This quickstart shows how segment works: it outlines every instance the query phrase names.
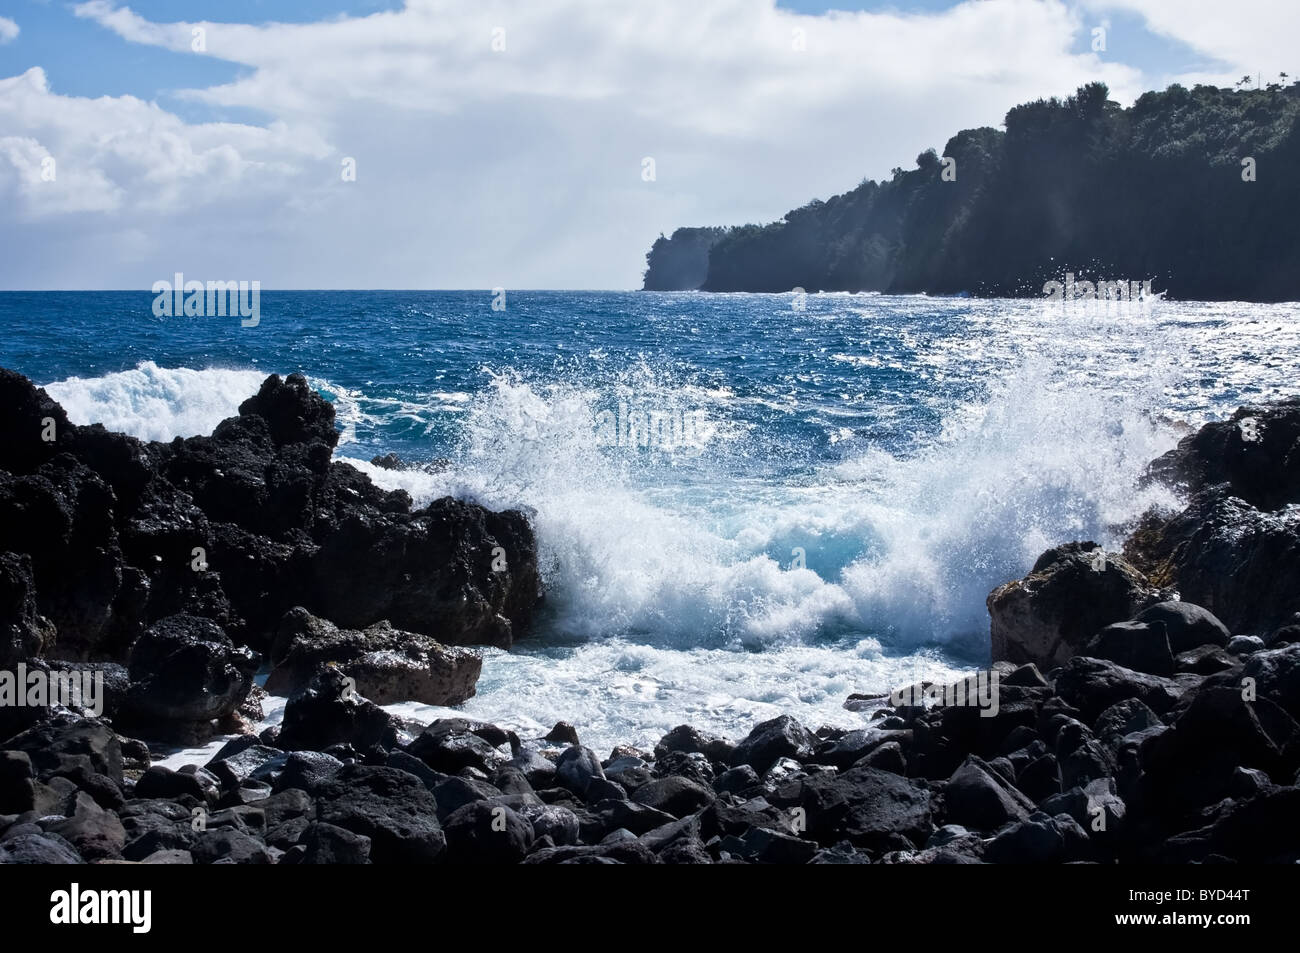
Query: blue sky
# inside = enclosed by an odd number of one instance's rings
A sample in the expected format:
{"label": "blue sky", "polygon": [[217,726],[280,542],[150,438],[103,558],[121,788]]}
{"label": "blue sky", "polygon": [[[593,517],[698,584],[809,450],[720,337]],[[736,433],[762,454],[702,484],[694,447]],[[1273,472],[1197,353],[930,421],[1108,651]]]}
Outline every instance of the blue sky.
{"label": "blue sky", "polygon": [[[790,208],[880,177],[963,128],[997,124],[1010,106],[1101,79],[1121,103],[1173,81],[1229,84],[1245,72],[1300,74],[1300,4],[1294,0],[921,0],[911,3],[720,0],[172,0],[4,0],[0,12],[0,243],[0,287],[135,287],[184,268],[261,279],[266,287],[629,287],[637,285],[647,246],[677,226],[772,221]],[[200,54],[189,49],[191,27],[206,22],[211,44]],[[361,171],[354,183],[340,183],[339,165],[351,157]],[[506,50],[489,51],[489,30],[509,29]],[[1106,50],[1093,51],[1091,30],[1106,27]],[[806,51],[794,52],[791,32],[807,33]],[[654,180],[640,176],[647,157],[657,162]],[[45,161],[56,161],[56,180],[41,177]]]}

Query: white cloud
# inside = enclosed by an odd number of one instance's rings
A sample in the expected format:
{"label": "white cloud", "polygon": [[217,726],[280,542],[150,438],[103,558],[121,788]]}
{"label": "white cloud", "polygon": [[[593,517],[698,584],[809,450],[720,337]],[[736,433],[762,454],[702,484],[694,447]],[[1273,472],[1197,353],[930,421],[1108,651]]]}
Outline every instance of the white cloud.
{"label": "white cloud", "polygon": [[[865,176],[879,177],[965,126],[998,124],[1011,105],[1101,79],[1124,101],[1145,89],[1146,80],[1135,67],[1075,50],[1087,32],[1079,10],[1059,0],[985,0],[926,15],[892,12],[804,16],[776,8],[774,0],[659,0],[652,4],[582,0],[411,0],[400,10],[304,24],[154,23],[108,0],[93,0],[74,9],[127,41],[245,66],[231,83],[181,93],[197,104],[260,110],[268,125],[187,123],[157,105],[127,97],[77,98],[58,95],[38,70],[0,82],[0,128],[13,133],[0,144],[0,195],[16,201],[27,228],[74,243],[102,243],[101,254],[49,260],[20,254],[0,267],[0,284],[143,285],[179,267],[261,279],[266,287],[629,287],[638,284],[645,251],[658,233],[679,225],[768,221],[810,198],[845,190]],[[31,161],[44,152],[59,157],[59,192],[31,176]],[[342,158],[357,159],[357,182],[340,181]],[[640,180],[644,156],[656,158],[658,181]],[[505,51],[492,51],[493,29],[504,28]],[[193,52],[194,28],[203,29],[204,51]],[[806,49],[795,50],[795,30],[803,30]]]}
{"label": "white cloud", "polygon": [[17,23],[13,20],[6,17],[0,16],[0,44],[11,42],[19,35],[20,29]]}
{"label": "white cloud", "polygon": [[22,130],[22,135],[0,137],[0,156],[8,160],[8,169],[0,162],[0,189],[20,219],[30,220],[81,212],[155,215],[199,209],[212,203],[259,194],[264,198],[299,178],[305,160],[318,159],[329,151],[318,138],[292,135],[282,122],[266,128],[236,124],[188,124],[156,105],[129,96],[92,99],[61,96],[51,91],[45,72],[36,66],[15,78],[0,79],[0,128]]}
{"label": "white cloud", "polygon": [[1217,84],[1232,83],[1245,74],[1262,74],[1264,83],[1274,80],[1282,70],[1300,76],[1300,55],[1296,51],[1296,39],[1300,34],[1300,4],[1289,0],[1235,0],[1229,5],[1217,0],[1087,0],[1089,9],[1125,10],[1140,15],[1152,32],[1177,41],[1222,65],[1222,69],[1190,73],[1176,77],[1185,83],[1203,82]]}

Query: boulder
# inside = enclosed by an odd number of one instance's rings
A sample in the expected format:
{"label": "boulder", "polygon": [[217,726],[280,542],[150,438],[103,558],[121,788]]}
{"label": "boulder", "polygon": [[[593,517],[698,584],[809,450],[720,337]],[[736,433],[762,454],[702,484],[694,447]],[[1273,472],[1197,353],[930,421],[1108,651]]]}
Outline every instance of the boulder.
{"label": "boulder", "polygon": [[593,780],[605,780],[604,770],[598,758],[592,750],[582,746],[571,746],[562,753],[556,763],[556,780],[560,785],[584,798]]}
{"label": "boulder", "polygon": [[831,846],[846,840],[857,847],[877,851],[914,848],[924,844],[933,828],[930,791],[917,782],[886,771],[866,766],[853,768],[843,773],[826,773],[789,782],[776,791],[781,804],[804,809],[808,834],[823,846]]}
{"label": "boulder", "polygon": [[311,562],[313,594],[308,607],[343,626],[362,628],[383,619],[400,628],[445,639],[452,644],[483,644],[508,648],[523,631],[541,595],[534,531],[519,511],[495,513],[468,502],[443,497],[410,514],[344,515],[321,543]]}
{"label": "boulder", "polygon": [[207,723],[232,714],[249,694],[261,658],[247,648],[237,648],[217,624],[207,619],[186,615],[175,615],[162,620],[149,627],[132,648],[128,664],[130,683],[125,704],[133,723],[148,726],[155,735],[169,722]]}
{"label": "boulder", "polygon": [[1081,654],[1112,661],[1133,670],[1163,677],[1173,677],[1175,670],[1175,664],[1164,624],[1159,621],[1145,622],[1129,621],[1115,623],[1104,628],[1091,640]]}
{"label": "boulder", "polygon": [[80,792],[76,796],[72,815],[49,826],[48,831],[58,835],[74,846],[85,860],[92,861],[120,857],[126,841],[126,833],[117,815],[100,807],[88,793]]}
{"label": "boulder", "polygon": [[519,814],[531,824],[536,838],[548,837],[555,846],[573,845],[579,842],[580,827],[578,817],[570,810],[558,805],[543,805],[520,808]]}
{"label": "boulder", "polygon": [[888,730],[875,728],[849,730],[837,739],[824,742],[817,746],[814,755],[818,763],[833,765],[839,768],[848,768],[870,754],[881,745],[893,742],[898,747],[900,743],[910,743],[912,735],[910,730]]}
{"label": "boulder", "polygon": [[274,373],[264,381],[256,395],[245,400],[239,407],[240,416],[258,416],[267,423],[271,437],[277,445],[323,443],[332,449],[338,444],[339,432],[335,426],[335,413],[332,404],[320,398],[312,389],[303,375],[295,373],[284,379]]}
{"label": "boulder", "polygon": [[1107,660],[1076,656],[1068,661],[1056,675],[1055,689],[1061,699],[1078,710],[1091,723],[1105,710],[1116,703],[1136,698],[1158,715],[1168,712],[1182,694],[1180,686],[1173,680],[1134,671]]}
{"label": "boulder", "polygon": [[[1268,701],[1247,702],[1238,687],[1214,686],[1201,689],[1173,721],[1170,729],[1154,737],[1142,747],[1141,754],[1149,795],[1163,810],[1177,812],[1215,803],[1233,791],[1236,772],[1239,767],[1256,768],[1270,774],[1280,773],[1283,763],[1279,741],[1272,736],[1260,717]],[[1297,730],[1293,722],[1282,730],[1292,737]]]}
{"label": "boulder", "polygon": [[248,833],[232,828],[207,829],[196,834],[189,852],[195,864],[227,863],[265,865],[272,863],[272,856],[264,844]]}
{"label": "boulder", "polygon": [[375,863],[432,863],[441,859],[447,844],[437,817],[437,803],[433,795],[417,777],[394,768],[357,765],[347,765],[318,786],[316,792],[317,819],[369,838],[371,842],[370,858]]}
{"label": "boulder", "polygon": [[318,671],[331,664],[354,681],[357,692],[380,706],[410,700],[437,706],[457,706],[473,696],[482,665],[481,656],[469,650],[444,646],[429,636],[394,629],[386,620],[360,630],[341,630],[328,621],[314,617],[301,607],[294,607],[283,618],[271,653],[275,666],[265,686],[273,694],[291,695],[301,691]]}
{"label": "boulder", "polygon": [[635,801],[678,818],[685,817],[705,807],[717,797],[710,788],[684,777],[673,776],[652,781],[638,788],[632,797]]}
{"label": "boulder", "polygon": [[397,729],[391,716],[381,708],[358,694],[351,682],[338,669],[326,668],[313,678],[306,689],[293,697],[286,705],[278,739],[279,747],[291,750],[323,751],[333,745],[349,744],[360,751],[376,745],[391,749],[397,742]]}
{"label": "boulder", "polygon": [[435,770],[447,774],[456,774],[469,767],[489,776],[509,761],[498,748],[501,741],[496,740],[499,729],[481,725],[461,719],[443,719],[432,723],[408,745],[408,752]]}
{"label": "boulder", "polygon": [[735,749],[735,745],[723,738],[703,733],[688,725],[682,725],[673,729],[663,736],[656,746],[654,753],[656,759],[662,759],[670,753],[702,754],[712,761],[728,763]]}
{"label": "boulder", "polygon": [[1263,639],[1257,636],[1247,635],[1240,635],[1232,637],[1225,650],[1229,655],[1244,656],[1265,649],[1266,645]]}
{"label": "boulder", "polygon": [[114,519],[118,506],[112,489],[100,477],[70,454],[59,454],[24,477],[0,469],[0,550],[30,556],[36,611],[53,625],[54,645],[44,644],[43,651],[62,659],[117,658],[126,646],[114,612],[123,587],[123,556]]}
{"label": "boulder", "polygon": [[73,428],[62,407],[26,377],[14,371],[0,368],[0,405],[6,409],[0,417],[0,468],[16,475],[29,474],[59,453],[69,450]]}
{"label": "boulder", "polygon": [[1162,623],[1167,636],[1171,652],[1178,654],[1208,645],[1221,647],[1226,646],[1230,638],[1229,630],[1212,613],[1200,606],[1184,601],[1164,601],[1149,607],[1137,615],[1133,622],[1149,624]]}
{"label": "boulder", "polygon": [[447,860],[452,863],[467,863],[508,864],[519,863],[526,856],[535,836],[533,826],[527,819],[509,807],[492,801],[482,800],[469,803],[451,813],[444,822],[443,827],[447,843]]}
{"label": "boulder", "polygon": [[306,849],[302,860],[303,864],[368,864],[370,857],[371,842],[368,837],[328,823],[314,822],[308,825],[302,839]]}
{"label": "boulder", "polygon": [[1282,707],[1294,718],[1300,721],[1300,644],[1289,644],[1250,655],[1241,672],[1241,677],[1253,679],[1257,693]]}
{"label": "boulder", "polygon": [[4,837],[0,842],[0,864],[81,864],[85,862],[75,849],[62,838],[51,834],[42,834],[32,831]]}
{"label": "boulder", "polygon": [[973,755],[952,775],[943,787],[945,822],[984,831],[994,831],[1011,821],[1026,819],[1034,810],[1033,802]]}
{"label": "boulder", "polygon": [[1237,666],[1238,662],[1219,646],[1206,644],[1179,654],[1174,658],[1175,672],[1202,675],[1210,675],[1229,670]]}
{"label": "boulder", "polygon": [[1130,619],[1145,608],[1161,600],[1163,594],[1123,557],[1106,552],[1092,542],[1066,544],[1047,551],[1038,559],[1027,576],[996,588],[986,600],[991,618],[993,660],[1019,664],[1033,663],[1045,670],[1055,668],[1081,652],[1098,631],[1111,624]]}
{"label": "boulder", "polygon": [[761,775],[781,758],[786,757],[798,760],[810,758],[816,741],[815,737],[795,719],[786,715],[782,715],[756,725],[745,739],[736,746],[730,758],[731,766],[748,765]]}

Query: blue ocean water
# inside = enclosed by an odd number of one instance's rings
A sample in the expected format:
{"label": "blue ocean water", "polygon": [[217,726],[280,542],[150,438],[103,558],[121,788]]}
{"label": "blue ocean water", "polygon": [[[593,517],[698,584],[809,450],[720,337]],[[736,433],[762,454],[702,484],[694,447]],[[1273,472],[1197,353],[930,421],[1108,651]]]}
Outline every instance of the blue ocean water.
{"label": "blue ocean water", "polygon": [[[336,407],[343,434],[337,453],[387,487],[405,487],[421,502],[447,493],[530,512],[538,532],[549,599],[535,634],[510,654],[489,650],[478,694],[463,710],[528,731],[564,719],[576,723],[588,744],[649,743],[680,722],[737,736],[757,720],[785,711],[811,723],[857,725],[862,717],[841,707],[849,692],[883,691],[918,677],[952,675],[988,661],[987,592],[1024,572],[1046,547],[1076,538],[1118,546],[1127,523],[1149,506],[1177,504],[1167,491],[1136,488],[1140,470],[1191,426],[1248,402],[1300,392],[1296,306],[1162,302],[1093,308],[1018,301],[860,295],[707,295],[695,293],[507,292],[501,311],[488,291],[462,292],[264,292],[256,328],[229,317],[156,318],[148,292],[0,293],[0,361],[45,385],[74,418],[155,439],[209,432],[271,373],[303,372]],[[367,462],[388,451],[429,468],[389,472]]]}

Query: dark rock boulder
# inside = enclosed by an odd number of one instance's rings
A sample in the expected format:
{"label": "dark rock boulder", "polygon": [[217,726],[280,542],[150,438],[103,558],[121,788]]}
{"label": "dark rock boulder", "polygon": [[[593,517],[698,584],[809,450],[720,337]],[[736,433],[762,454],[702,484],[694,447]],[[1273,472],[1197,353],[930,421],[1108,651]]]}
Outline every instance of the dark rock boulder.
{"label": "dark rock boulder", "polygon": [[503,792],[490,783],[476,778],[458,776],[444,777],[431,788],[438,806],[437,811],[440,822],[444,820],[458,809],[470,803],[500,798]]}
{"label": "dark rock boulder", "polygon": [[313,791],[334,776],[343,766],[340,760],[324,752],[301,750],[275,756],[257,767],[246,781],[269,784],[276,795],[296,788],[306,791]]}
{"label": "dark rock boulder", "polygon": [[557,744],[576,745],[580,743],[576,728],[568,722],[560,721],[555,724],[545,736],[543,740]]}
{"label": "dark rock boulder", "polygon": [[519,812],[532,826],[536,838],[548,837],[555,846],[578,844],[580,835],[580,826],[578,818],[573,811],[558,805],[524,807]]}
{"label": "dark rock boulder", "polygon": [[302,839],[306,849],[301,862],[305,864],[368,864],[370,859],[371,842],[368,837],[328,823],[314,822],[308,825]]}
{"label": "dark rock boulder", "polygon": [[716,777],[713,785],[715,790],[720,793],[729,793],[739,795],[758,788],[761,779],[750,765],[742,765],[735,768],[729,769]]}
{"label": "dark rock boulder", "polygon": [[93,720],[65,716],[50,722],[35,726],[3,742],[6,748],[27,753],[37,778],[48,779],[65,769],[69,759],[84,759],[88,768],[95,773],[105,776],[118,784],[122,783],[124,758],[122,739],[106,724]]}
{"label": "dark rock boulder", "polygon": [[599,759],[592,750],[582,746],[571,746],[561,754],[556,763],[556,779],[559,784],[581,797],[585,796],[593,781],[605,779],[605,773]]}
{"label": "dark rock boulder", "polygon": [[1088,644],[1081,654],[1092,657],[1110,660],[1132,670],[1164,677],[1173,677],[1175,669],[1174,661],[1164,624],[1159,621],[1143,622],[1130,621],[1115,623],[1101,630]]}
{"label": "dark rock boulder", "polygon": [[75,849],[62,838],[51,834],[42,834],[35,831],[24,832],[0,838],[0,864],[81,864],[85,862]]}
{"label": "dark rock boulder", "polygon": [[1199,675],[1212,675],[1235,668],[1239,663],[1219,646],[1206,644],[1179,654],[1174,659],[1176,673],[1187,673]]}
{"label": "dark rock boulder", "polygon": [[1257,694],[1267,698],[1283,708],[1294,718],[1300,720],[1300,644],[1290,644],[1277,648],[1252,654],[1246,662],[1241,673],[1242,678],[1253,678]]}
{"label": "dark rock boulder", "polygon": [[533,826],[527,819],[507,806],[484,800],[469,803],[451,813],[442,824],[447,844],[447,860],[452,863],[512,864],[521,862],[528,853],[535,836]]}
{"label": "dark rock boulder", "polygon": [[748,736],[735,747],[730,760],[731,766],[748,765],[761,775],[781,758],[804,759],[811,757],[817,739],[793,717],[782,715],[776,718],[760,723],[753,728]]}
{"label": "dark rock boulder", "polygon": [[972,755],[949,779],[943,787],[945,822],[984,831],[994,831],[1010,821],[1024,820],[1034,811],[1034,804],[1027,797]]}
{"label": "dark rock boulder", "polygon": [[914,848],[924,844],[933,828],[930,791],[915,781],[870,767],[857,767],[841,774],[828,773],[789,782],[778,790],[780,802],[790,808],[803,808],[808,834],[825,847],[846,840],[858,847],[877,851]]}
{"label": "dark rock boulder", "polygon": [[69,449],[72,427],[62,407],[26,377],[11,370],[0,368],[0,405],[6,409],[0,417],[0,468],[16,475],[29,474],[56,455]]}
{"label": "dark rock boulder", "polygon": [[1168,638],[1170,649],[1175,655],[1207,645],[1225,647],[1231,637],[1227,628],[1212,613],[1198,605],[1183,601],[1166,601],[1151,606],[1139,613],[1133,621],[1146,624],[1159,623],[1163,625]]}
{"label": "dark rock boulder", "polygon": [[146,727],[152,732],[167,731],[169,722],[206,723],[231,715],[248,696],[261,658],[249,649],[236,647],[218,625],[210,620],[186,615],[178,615],[161,620],[150,627],[132,647],[128,663],[130,682],[126,704],[132,723]]}
{"label": "dark rock boulder", "polygon": [[482,665],[481,656],[469,650],[444,646],[430,637],[395,629],[384,620],[361,631],[339,629],[328,621],[315,618],[302,607],[294,607],[282,619],[272,650],[273,670],[265,686],[273,694],[290,695],[302,690],[314,675],[331,663],[354,681],[357,692],[380,706],[410,700],[438,706],[457,706],[473,696]]}
{"label": "dark rock boulder", "polygon": [[657,744],[654,753],[656,759],[664,759],[669,753],[702,754],[712,761],[724,763],[729,763],[736,746],[726,739],[701,732],[689,725],[682,725],[673,729],[663,736]]}
{"label": "dark rock boulder", "polygon": [[227,863],[265,865],[272,863],[272,856],[264,844],[248,833],[232,828],[216,828],[196,833],[190,852],[194,864]]}
{"label": "dark rock boulder", "polygon": [[1098,716],[1093,726],[1093,731],[1098,740],[1109,747],[1112,751],[1117,749],[1119,743],[1126,735],[1162,724],[1161,718],[1146,705],[1135,698],[1117,702],[1106,709]]}
{"label": "dark rock boulder", "polygon": [[882,745],[893,742],[897,748],[899,742],[910,744],[912,734],[910,730],[887,730],[875,728],[850,730],[837,739],[821,743],[815,748],[814,757],[818,763],[832,765],[841,769],[849,767],[871,754],[874,750]]}
{"label": "dark rock boulder", "polygon": [[[283,754],[281,750],[254,743],[231,753],[219,752],[206,766],[209,771],[220,780],[225,789],[235,789],[252,776],[255,771],[274,758]],[[255,742],[255,738],[244,736]]]}
{"label": "dark rock boulder", "polygon": [[1066,847],[1066,837],[1057,819],[1040,813],[1016,822],[1000,833],[989,843],[983,855],[988,862],[997,863],[1044,864],[1060,862],[1065,859]]}
{"label": "dark rock boulder", "polygon": [[[50,619],[58,641],[39,647],[64,659],[120,660],[149,624],[178,613],[210,618],[237,641],[259,648],[286,610],[301,604],[357,630],[387,619],[401,629],[450,643],[507,645],[525,630],[541,595],[533,532],[520,512],[492,513],[476,505],[445,498],[413,513],[408,493],[382,490],[356,469],[330,459],[338,440],[333,408],[299,375],[268,378],[257,393],[210,435],[151,444],[95,426],[75,427],[47,395],[22,376],[3,370],[0,385],[9,413],[4,426],[12,444],[0,453],[0,552],[30,555],[36,614]],[[417,665],[378,657],[368,660],[367,675],[383,683],[425,682]],[[24,649],[34,641],[25,631]]]}
{"label": "dark rock boulder", "polygon": [[461,719],[443,719],[432,723],[408,745],[407,750],[434,770],[447,774],[457,774],[468,767],[489,775],[509,761],[498,747],[503,739],[497,740],[496,735],[499,731],[491,726],[484,726]]}
{"label": "dark rock boulder", "polygon": [[[1215,803],[1232,792],[1237,767],[1256,768],[1270,774],[1280,774],[1283,763],[1280,747],[1261,720],[1261,709],[1267,702],[1246,702],[1239,687],[1203,687],[1173,721],[1170,729],[1154,737],[1142,747],[1141,754],[1149,796],[1166,811],[1179,812]],[[1292,722],[1287,733],[1293,735],[1296,730]]]}
{"label": "dark rock boulder", "polygon": [[1077,656],[1070,659],[1056,675],[1055,689],[1061,699],[1081,712],[1085,719],[1092,723],[1104,710],[1117,703],[1130,699],[1139,700],[1158,715],[1169,711],[1182,693],[1182,689],[1173,680],[1134,671],[1106,660]]}
{"label": "dark rock boulder", "polygon": [[371,860],[375,863],[432,863],[441,859],[447,844],[437,818],[437,801],[420,780],[409,773],[392,768],[354,765],[344,767],[317,788],[317,819],[369,838],[371,842]]}
{"label": "dark rock boulder", "polygon": [[126,841],[126,833],[117,815],[100,807],[88,793],[80,792],[76,797],[72,815],[49,826],[48,831],[58,835],[73,845],[87,862],[119,857]]}
{"label": "dark rock boulder", "polygon": [[389,620],[394,626],[440,638],[455,644],[485,644],[508,648],[521,631],[541,598],[534,534],[524,515],[516,511],[494,513],[471,503],[444,497],[411,514],[344,513],[321,540],[310,569],[315,588],[308,607],[342,625],[361,629],[379,620]]}
{"label": "dark rock boulder", "polygon": [[1300,786],[1274,787],[1254,798],[1235,803],[1211,828],[1207,843],[1208,852],[1245,862],[1294,864],[1300,861],[1300,826],[1294,822],[1300,807]]}
{"label": "dark rock boulder", "polygon": [[286,705],[277,745],[288,750],[322,751],[334,745],[349,744],[360,751],[376,745],[391,749],[398,742],[398,732],[392,718],[381,708],[360,695],[351,681],[337,669],[326,668],[313,678],[305,690],[291,698]]}
{"label": "dark rock boulder", "polygon": [[685,777],[673,776],[652,781],[638,788],[632,797],[635,801],[678,818],[686,817],[705,807],[717,797],[712,790]]}
{"label": "dark rock boulder", "polygon": [[641,758],[628,756],[606,762],[603,766],[607,779],[621,785],[625,790],[633,791],[652,780],[654,775],[648,763]]}

